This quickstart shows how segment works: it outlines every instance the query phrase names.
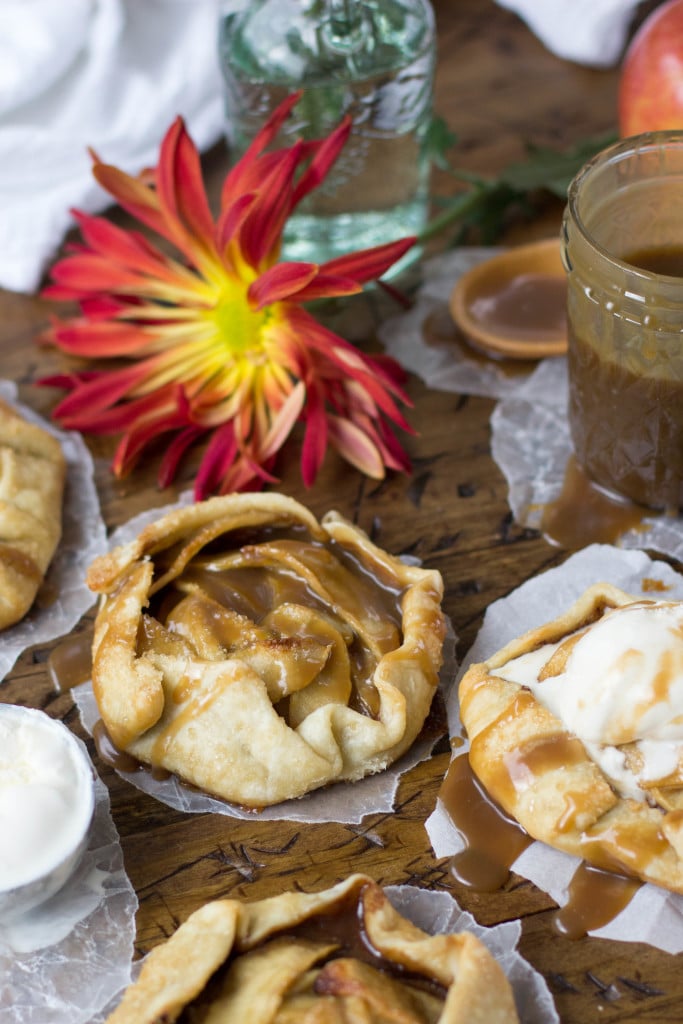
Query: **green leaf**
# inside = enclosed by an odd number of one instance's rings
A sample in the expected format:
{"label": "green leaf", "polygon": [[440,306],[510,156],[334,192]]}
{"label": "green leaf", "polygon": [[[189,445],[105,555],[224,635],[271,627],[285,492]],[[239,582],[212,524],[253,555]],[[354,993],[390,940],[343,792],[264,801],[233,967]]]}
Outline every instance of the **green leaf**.
{"label": "green leaf", "polygon": [[497,178],[486,178],[455,168],[445,155],[458,139],[441,118],[434,118],[425,139],[426,151],[433,163],[468,185],[468,189],[444,200],[435,199],[441,210],[424,229],[420,236],[423,242],[448,228],[455,234],[450,244],[459,244],[470,229],[475,229],[484,244],[495,241],[502,232],[512,211],[520,209],[528,214],[533,208],[533,200],[539,192],[546,192],[565,200],[570,182],[586,162],[617,138],[612,134],[583,140],[571,148],[563,151],[531,144],[527,146],[527,160],[508,165]]}
{"label": "green leaf", "polygon": [[444,119],[433,115],[422,143],[423,156],[442,170],[449,170],[450,164],[446,156],[447,151],[457,143],[457,135],[451,131]]}
{"label": "green leaf", "polygon": [[519,191],[528,192],[538,190],[546,190],[561,198],[565,198],[569,184],[585,163],[616,139],[614,135],[584,140],[567,151],[559,151],[546,147],[530,145],[527,147],[528,157],[526,161],[509,165],[500,176],[500,181]]}

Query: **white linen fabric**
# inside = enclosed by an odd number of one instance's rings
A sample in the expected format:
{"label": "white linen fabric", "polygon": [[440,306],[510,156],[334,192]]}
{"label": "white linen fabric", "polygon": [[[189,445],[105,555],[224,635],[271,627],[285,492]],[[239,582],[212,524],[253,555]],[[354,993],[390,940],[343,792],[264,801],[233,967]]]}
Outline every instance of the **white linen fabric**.
{"label": "white linen fabric", "polygon": [[205,149],[218,139],[224,126],[217,48],[219,0],[2,0],[0,7],[0,287],[31,293],[39,284],[46,265],[72,224],[71,207],[92,212],[111,204],[111,197],[93,181],[88,146],[101,158],[134,174],[156,163],[160,141],[176,115],[181,114],[198,148]]}
{"label": "white linen fabric", "polygon": [[563,58],[578,63],[598,67],[607,67],[615,64],[621,56],[633,16],[640,0],[497,0],[499,5],[513,11],[521,17],[550,51]]}

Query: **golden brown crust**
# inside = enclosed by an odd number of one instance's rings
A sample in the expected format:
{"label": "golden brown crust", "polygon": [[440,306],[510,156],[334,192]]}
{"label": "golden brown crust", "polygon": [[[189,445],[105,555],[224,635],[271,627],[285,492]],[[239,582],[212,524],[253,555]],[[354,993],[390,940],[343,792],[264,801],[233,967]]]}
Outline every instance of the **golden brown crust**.
{"label": "golden brown crust", "polygon": [[[144,963],[138,981],[127,990],[118,1008],[110,1016],[106,1024],[172,1024],[212,978],[210,993],[203,998],[202,1020],[236,1024],[249,1020],[264,1024],[303,1022],[316,1004],[322,1020],[361,1019],[369,1024],[390,1019],[405,1022],[431,1021],[436,1024],[514,1024],[518,1019],[510,986],[498,963],[478,939],[468,932],[430,936],[396,912],[379,886],[366,876],[357,874],[327,890],[312,894],[292,892],[249,904],[233,900],[214,901],[199,909],[162,945],[153,950]],[[362,927],[377,955],[376,963],[359,961],[351,949],[346,957],[334,930],[334,919],[344,906],[355,921],[361,906]],[[325,936],[305,931],[305,924],[325,914]],[[432,990],[402,983],[401,976],[418,975],[432,984]],[[344,1016],[344,1007],[359,1010],[358,1018]],[[228,968],[223,979],[214,974],[227,961]],[[388,1005],[402,1016],[382,1016]]]}
{"label": "golden brown crust", "polygon": [[210,793],[243,805],[263,806],[298,796],[335,780],[353,780],[386,767],[408,749],[420,731],[435,692],[443,642],[442,583],[439,573],[405,564],[375,546],[362,531],[332,512],[319,524],[306,508],[281,494],[251,494],[218,498],[177,510],[146,527],[134,541],[95,561],[88,574],[89,587],[103,595],[96,622],[93,649],[93,688],[104,723],[115,744],[146,763],[166,768]]}
{"label": "golden brown crust", "polygon": [[575,634],[597,622],[606,612],[642,601],[610,585],[598,583],[586,591],[562,616],[517,638],[482,663],[473,664],[463,676],[459,691],[461,716],[470,740],[470,764],[493,798],[535,838],[586,860],[590,864],[649,881],[677,892],[683,892],[683,817],[682,812],[621,795],[575,735],[525,687],[504,677],[506,664],[523,655],[566,638],[542,671],[547,675],[559,673],[573,645]]}
{"label": "golden brown crust", "polygon": [[46,431],[22,418],[11,406],[0,400],[0,630],[12,625],[22,619],[30,609],[61,537],[63,491],[66,472],[66,463],[58,441]]}

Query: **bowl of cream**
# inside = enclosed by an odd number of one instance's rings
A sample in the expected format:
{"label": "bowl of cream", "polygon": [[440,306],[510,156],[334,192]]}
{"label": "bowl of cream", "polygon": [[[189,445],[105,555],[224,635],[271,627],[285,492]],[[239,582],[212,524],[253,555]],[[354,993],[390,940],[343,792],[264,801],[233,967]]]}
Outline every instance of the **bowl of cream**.
{"label": "bowl of cream", "polygon": [[73,873],[86,847],[94,811],[94,772],[85,746],[66,726],[39,710],[0,703],[0,922],[36,907],[56,893]]}

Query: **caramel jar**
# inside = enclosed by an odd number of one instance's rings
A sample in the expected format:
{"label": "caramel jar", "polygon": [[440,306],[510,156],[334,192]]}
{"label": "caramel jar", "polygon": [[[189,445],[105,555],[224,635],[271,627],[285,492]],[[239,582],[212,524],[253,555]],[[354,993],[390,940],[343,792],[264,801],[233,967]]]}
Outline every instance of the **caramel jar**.
{"label": "caramel jar", "polygon": [[666,131],[627,138],[606,149],[584,166],[570,186],[563,224],[563,259],[568,276],[569,388],[569,423],[577,460],[587,475],[604,488],[645,506],[677,513],[683,506],[683,131]]}

